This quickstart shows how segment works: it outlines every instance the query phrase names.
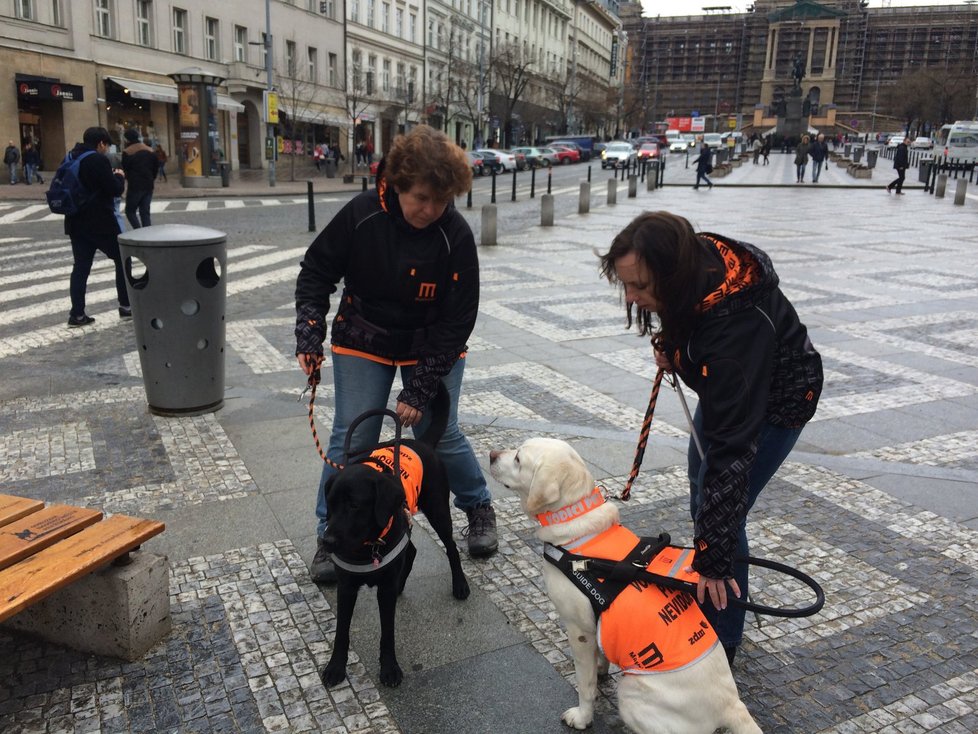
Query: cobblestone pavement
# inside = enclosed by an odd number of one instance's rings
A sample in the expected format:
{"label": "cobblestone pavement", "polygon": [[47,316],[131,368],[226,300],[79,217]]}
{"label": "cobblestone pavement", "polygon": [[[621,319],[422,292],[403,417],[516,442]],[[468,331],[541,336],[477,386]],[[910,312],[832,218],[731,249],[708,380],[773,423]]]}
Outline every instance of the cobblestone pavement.
{"label": "cobblestone pavement", "polygon": [[[479,457],[537,434],[571,440],[610,493],[621,491],[653,376],[647,343],[626,331],[618,295],[598,278],[595,255],[642,208],[665,208],[688,217],[701,228],[743,238],[767,249],[825,361],[827,386],[817,416],[750,516],[752,552],[802,568],[824,585],[827,606],[814,618],[752,620],[734,670],[743,698],[765,732],[824,734],[978,731],[978,280],[976,210],[914,192],[898,199],[876,189],[664,189],[564,219],[553,229],[501,230],[500,245],[482,249],[482,313],[469,353],[460,418]],[[325,691],[316,673],[329,657],[335,621],[333,592],[310,583],[306,565],[314,551],[312,508],[318,467],[293,362],[291,291],[308,234],[233,242],[229,254],[226,406],[217,413],[181,419],[149,416],[131,326],[113,318],[112,270],[97,260],[88,291],[97,321],[90,329],[67,330],[63,324],[70,259],[62,237],[33,235],[29,217],[14,218],[18,228],[0,227],[0,481],[2,491],[163,519],[168,529],[146,547],[170,557],[173,633],[139,662],[121,664],[0,631],[0,732],[53,732],[559,732],[559,713],[574,701],[574,674],[567,641],[542,586],[540,545],[513,495],[493,484],[501,550],[489,560],[462,559],[474,593],[465,603],[450,599],[446,564],[423,519],[418,533],[419,561],[398,608],[398,647],[406,681],[396,690],[377,683],[377,619],[372,595],[363,593],[354,624],[349,682]],[[691,540],[684,473],[686,425],[676,397],[663,391],[645,466],[622,518],[634,530]],[[755,576],[757,598],[778,603],[799,602],[802,593],[781,578]],[[603,683],[595,732],[626,731],[614,713],[615,676]],[[321,429],[331,423],[328,369],[314,414]],[[302,217],[302,210],[285,201],[266,216]],[[455,512],[457,538],[464,518]]]}

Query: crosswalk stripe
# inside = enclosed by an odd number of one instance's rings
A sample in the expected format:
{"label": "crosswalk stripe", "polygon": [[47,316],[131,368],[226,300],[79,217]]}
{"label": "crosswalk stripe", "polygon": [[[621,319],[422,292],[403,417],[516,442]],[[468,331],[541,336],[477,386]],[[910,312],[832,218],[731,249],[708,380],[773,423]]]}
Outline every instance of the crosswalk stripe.
{"label": "crosswalk stripe", "polygon": [[0,225],[18,222],[26,218],[43,210],[48,211],[48,204],[36,204],[27,206],[22,209],[11,212],[6,214],[0,215]]}

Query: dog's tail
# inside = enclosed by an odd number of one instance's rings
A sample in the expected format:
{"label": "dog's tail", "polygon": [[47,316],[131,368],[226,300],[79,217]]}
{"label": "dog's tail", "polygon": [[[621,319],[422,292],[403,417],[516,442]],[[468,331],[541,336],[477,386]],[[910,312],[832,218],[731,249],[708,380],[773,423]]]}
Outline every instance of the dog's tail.
{"label": "dog's tail", "polygon": [[419,440],[433,448],[436,447],[446,430],[450,411],[450,397],[447,389],[443,381],[439,379],[435,395],[427,407],[431,412],[431,422],[425,432]]}

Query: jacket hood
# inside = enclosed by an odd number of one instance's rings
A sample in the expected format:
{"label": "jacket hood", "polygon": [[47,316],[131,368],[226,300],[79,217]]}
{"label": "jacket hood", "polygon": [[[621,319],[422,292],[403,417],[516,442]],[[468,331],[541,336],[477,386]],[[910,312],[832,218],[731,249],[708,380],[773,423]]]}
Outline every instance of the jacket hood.
{"label": "jacket hood", "polygon": [[715,318],[725,316],[752,308],[779,285],[779,278],[769,257],[762,251],[750,244],[704,232],[698,235],[715,247],[725,266],[725,276],[723,282],[715,289],[704,297],[701,307],[705,318]]}

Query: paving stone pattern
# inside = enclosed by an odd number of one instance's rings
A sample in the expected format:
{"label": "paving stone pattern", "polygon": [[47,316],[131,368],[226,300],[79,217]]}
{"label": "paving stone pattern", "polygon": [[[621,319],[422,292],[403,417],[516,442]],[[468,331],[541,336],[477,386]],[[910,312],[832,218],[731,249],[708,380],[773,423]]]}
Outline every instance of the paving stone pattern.
{"label": "paving stone pattern", "polygon": [[[481,249],[484,288],[479,326],[471,342],[459,418],[479,457],[542,433],[578,444],[609,496],[622,491],[652,374],[648,344],[624,330],[624,310],[617,293],[598,277],[595,254],[642,208],[670,208],[705,229],[739,236],[768,250],[825,360],[827,384],[819,411],[795,453],[761,496],[748,521],[753,553],[804,568],[825,588],[827,603],[821,614],[801,619],[750,617],[734,671],[743,698],[766,733],[823,734],[941,732],[960,734],[978,732],[978,502],[974,493],[978,474],[978,274],[973,265],[974,213],[913,191],[899,201],[879,191],[737,191],[717,186],[712,192],[667,189],[546,228],[503,234],[499,247]],[[147,414],[137,354],[126,326],[102,317],[94,329],[66,331],[52,288],[21,295],[37,262],[0,244],[0,295],[10,290],[0,319],[0,377],[18,377],[0,404],[0,480],[2,491],[172,520],[215,509],[227,527],[214,529],[213,552],[186,558],[171,550],[172,634],[138,662],[121,664],[0,631],[0,731],[11,734],[43,732],[309,732],[419,734],[399,724],[394,699],[371,675],[375,643],[355,634],[347,683],[325,691],[317,672],[329,657],[335,621],[331,597],[309,581],[311,528],[295,529],[277,514],[283,500],[265,465],[280,461],[274,450],[243,452],[235,441],[285,431],[303,445],[305,461],[315,461],[293,359],[291,293],[304,238],[279,243],[241,242],[233,250],[227,327],[229,404],[215,415],[163,419]],[[462,557],[476,603],[499,615],[570,689],[575,675],[566,636],[542,585],[540,543],[514,496],[493,484],[500,537],[500,552],[485,562]],[[657,417],[646,462],[629,503],[621,503],[623,521],[638,533],[670,532],[675,543],[689,543],[685,419],[670,394]],[[782,577],[758,571],[752,591],[760,602],[801,604],[808,592]],[[285,530],[274,542],[252,542],[237,521],[247,504],[259,502]],[[615,674],[601,684],[596,731],[627,731],[614,712]],[[89,301],[111,308],[111,271],[101,264],[93,272]],[[329,432],[332,396],[327,366],[314,411],[321,436]],[[64,345],[74,378],[67,386],[44,359],[47,350]],[[910,479],[935,487],[922,507],[890,488]],[[61,274],[68,265],[63,241],[35,243]],[[510,702],[495,702],[486,731],[507,731]],[[430,732],[453,731],[451,716],[432,709]],[[563,705],[543,699],[533,704],[552,712],[554,731]],[[493,699],[492,682],[471,680],[483,699]],[[962,517],[950,509],[947,494],[970,508]],[[464,515],[455,512],[456,536],[462,542]],[[294,511],[312,519],[312,501]],[[422,517],[417,532],[434,534]]]}

